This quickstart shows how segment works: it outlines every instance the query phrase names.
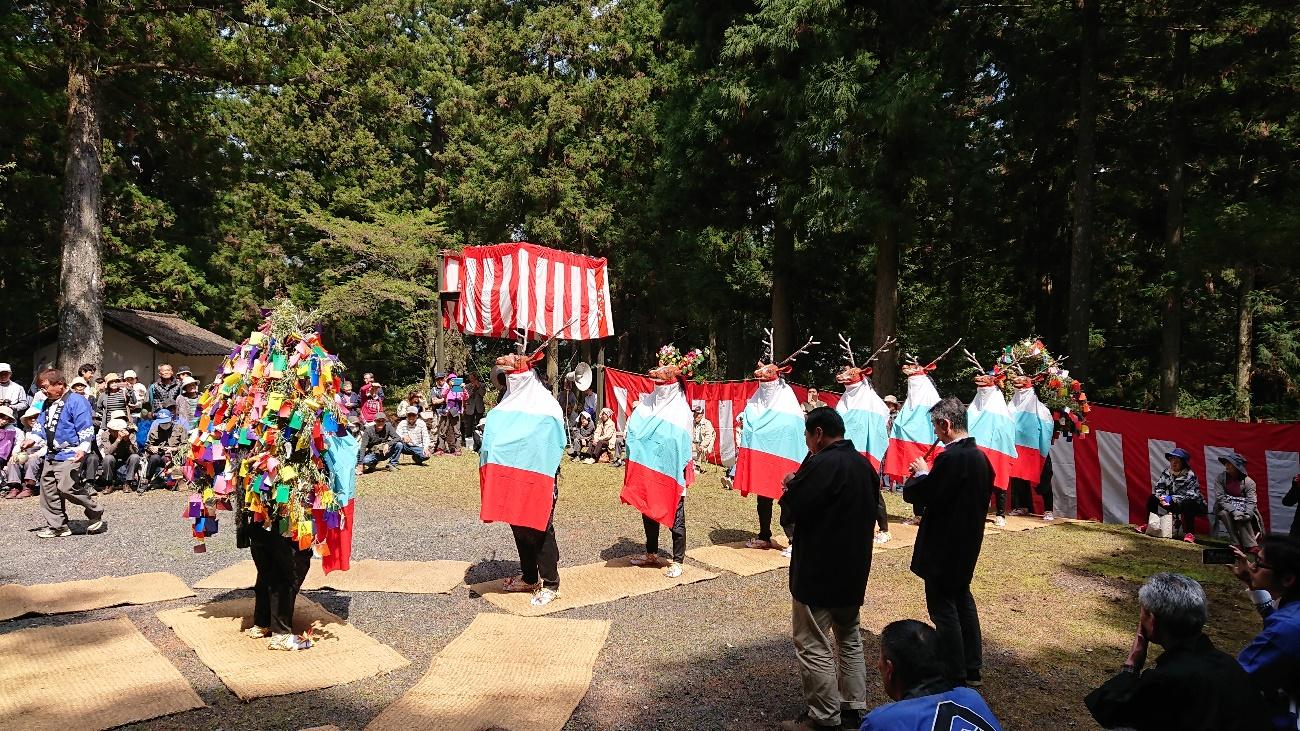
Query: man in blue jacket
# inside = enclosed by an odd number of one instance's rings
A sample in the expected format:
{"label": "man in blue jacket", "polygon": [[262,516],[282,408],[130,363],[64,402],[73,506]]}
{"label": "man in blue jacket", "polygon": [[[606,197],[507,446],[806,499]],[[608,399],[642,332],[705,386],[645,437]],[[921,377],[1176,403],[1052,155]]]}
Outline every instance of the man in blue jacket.
{"label": "man in blue jacket", "polygon": [[103,510],[88,490],[83,474],[84,460],[90,450],[94,434],[92,406],[86,398],[68,390],[63,373],[56,369],[47,369],[38,375],[37,382],[46,397],[42,411],[24,446],[34,445],[39,440],[44,440],[49,448],[41,476],[40,489],[42,512],[47,526],[36,534],[43,539],[70,536],[65,502],[70,501],[83,507],[88,521],[87,534],[103,530]]}
{"label": "man in blue jacket", "polygon": [[955,686],[945,677],[946,663],[941,659],[939,634],[926,623],[911,619],[892,622],[884,628],[880,636],[881,653],[878,667],[886,694],[896,702],[878,707],[866,716],[859,731],[951,731],[955,729],[974,731],[1002,731],[994,715],[978,691],[965,687]]}

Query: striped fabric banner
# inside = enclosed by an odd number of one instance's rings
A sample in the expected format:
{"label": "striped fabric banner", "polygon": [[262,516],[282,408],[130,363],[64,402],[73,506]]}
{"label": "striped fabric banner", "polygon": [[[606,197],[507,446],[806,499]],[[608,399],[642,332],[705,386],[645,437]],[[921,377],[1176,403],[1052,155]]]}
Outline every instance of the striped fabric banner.
{"label": "striped fabric banner", "polygon": [[[1189,419],[1095,406],[1088,416],[1092,433],[1086,438],[1069,441],[1059,438],[1051,448],[1056,515],[1114,523],[1146,523],[1146,504],[1155,480],[1168,465],[1164,455],[1177,446],[1187,450],[1208,503],[1213,504],[1212,487],[1224,468],[1217,458],[1235,450],[1247,460],[1247,472],[1257,483],[1259,510],[1269,532],[1287,534],[1295,515],[1295,507],[1282,506],[1282,501],[1300,468],[1300,424],[1277,425]],[[1199,521],[1198,532],[1209,533],[1210,518]]]}
{"label": "striped fabric banner", "polygon": [[613,334],[612,310],[610,301],[607,260],[564,252],[528,243],[512,243],[489,246],[466,247],[459,255],[449,257],[443,273],[456,280],[443,283],[443,291],[460,293],[460,301],[447,313],[463,333],[496,337],[513,337],[515,329],[524,329],[538,338],[554,335],[567,340],[587,340],[607,337]]}

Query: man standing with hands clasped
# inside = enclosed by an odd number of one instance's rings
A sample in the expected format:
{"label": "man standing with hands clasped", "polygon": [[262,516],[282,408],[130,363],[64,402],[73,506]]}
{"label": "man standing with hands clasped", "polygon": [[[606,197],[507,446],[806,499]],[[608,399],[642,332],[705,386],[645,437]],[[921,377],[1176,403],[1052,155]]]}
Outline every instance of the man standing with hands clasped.
{"label": "man standing with hands clasped", "polygon": [[798,719],[784,721],[780,727],[786,731],[811,731],[815,729],[857,728],[866,707],[866,671],[859,621],[871,564],[872,531],[879,497],[879,478],[867,460],[849,440],[845,440],[843,419],[835,410],[822,406],[809,411],[805,424],[805,439],[809,452],[797,472],[787,475],[781,503],[781,523],[795,548],[790,567],[793,635],[807,709]]}
{"label": "man standing with hands clasped", "polygon": [[42,511],[47,526],[36,534],[43,539],[70,536],[65,500],[83,506],[88,521],[87,534],[103,530],[103,511],[93,495],[88,494],[83,474],[84,460],[90,449],[94,433],[91,404],[85,397],[69,392],[62,372],[56,369],[48,369],[38,374],[37,383],[46,397],[43,410],[24,445],[24,449],[39,440],[48,443],[47,459],[40,478],[40,492]]}
{"label": "man standing with hands clasped", "polygon": [[910,466],[913,475],[904,485],[903,498],[924,512],[911,559],[911,571],[924,580],[927,610],[938,634],[947,678],[954,686],[981,687],[982,641],[978,615],[970,586],[982,544],[987,509],[993,487],[993,471],[988,458],[977,448],[974,438],[967,433],[966,406],[958,399],[949,395],[929,409],[936,437],[946,445],[931,467],[919,456]]}

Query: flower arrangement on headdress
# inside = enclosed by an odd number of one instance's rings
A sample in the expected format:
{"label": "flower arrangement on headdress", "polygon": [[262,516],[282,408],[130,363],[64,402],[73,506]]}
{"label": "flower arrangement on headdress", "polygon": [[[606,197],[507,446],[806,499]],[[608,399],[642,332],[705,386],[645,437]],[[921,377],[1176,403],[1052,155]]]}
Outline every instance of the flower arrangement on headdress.
{"label": "flower arrangement on headdress", "polygon": [[[1004,347],[998,362],[1001,367],[1015,370],[1029,377],[1039,385],[1038,394],[1040,400],[1058,420],[1063,416],[1069,420],[1080,434],[1088,434],[1087,415],[1091,408],[1081,381],[1071,376],[1069,370],[1061,366],[1065,358],[1054,357],[1039,338],[1031,337]],[[1004,385],[1004,389],[1014,390],[1014,385],[1009,380]]]}
{"label": "flower arrangement on headdress", "polygon": [[674,344],[668,344],[660,348],[657,354],[659,366],[675,366],[683,378],[689,379],[693,378],[697,362],[707,354],[707,350],[695,349],[689,350],[683,354]]}

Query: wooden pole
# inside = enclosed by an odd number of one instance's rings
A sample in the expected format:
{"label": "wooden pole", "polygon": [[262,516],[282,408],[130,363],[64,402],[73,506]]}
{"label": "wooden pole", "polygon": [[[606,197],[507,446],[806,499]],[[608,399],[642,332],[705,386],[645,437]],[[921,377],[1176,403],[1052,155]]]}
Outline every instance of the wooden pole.
{"label": "wooden pole", "polygon": [[598,412],[605,407],[605,390],[604,386],[605,380],[605,346],[603,340],[599,343],[596,356],[595,377],[595,384],[597,391],[597,396],[598,402],[597,406]]}
{"label": "wooden pole", "polygon": [[437,309],[436,318],[435,361],[433,371],[443,368],[445,329],[443,325],[443,311],[442,302],[443,280],[445,265],[445,251],[439,254],[437,268],[437,290],[435,302]]}

